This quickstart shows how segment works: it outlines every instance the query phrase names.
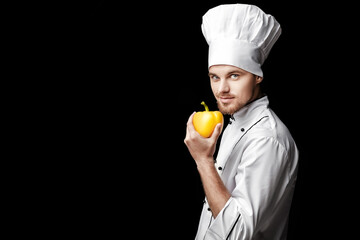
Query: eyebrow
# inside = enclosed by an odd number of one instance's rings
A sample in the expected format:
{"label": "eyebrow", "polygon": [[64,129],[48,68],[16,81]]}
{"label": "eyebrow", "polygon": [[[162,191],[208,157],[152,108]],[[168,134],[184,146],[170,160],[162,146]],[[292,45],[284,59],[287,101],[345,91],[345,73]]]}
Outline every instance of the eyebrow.
{"label": "eyebrow", "polygon": [[209,78],[211,75],[217,75],[215,73],[209,72],[208,74]]}
{"label": "eyebrow", "polygon": [[[237,74],[243,74],[243,72],[239,70],[233,70],[235,71],[231,71],[225,74],[227,75],[231,75],[236,73]],[[217,76],[217,74],[215,73],[210,72],[209,71],[208,76],[215,75]]]}
{"label": "eyebrow", "polygon": [[235,70],[230,72],[227,74],[230,75],[237,73],[238,75],[239,73],[242,74],[243,72],[239,70]]}

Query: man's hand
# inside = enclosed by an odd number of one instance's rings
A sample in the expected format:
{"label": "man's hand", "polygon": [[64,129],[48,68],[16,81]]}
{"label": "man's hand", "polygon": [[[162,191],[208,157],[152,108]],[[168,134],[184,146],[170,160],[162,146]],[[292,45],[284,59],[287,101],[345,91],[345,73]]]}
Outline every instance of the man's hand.
{"label": "man's hand", "polygon": [[195,112],[189,117],[187,124],[186,136],[184,141],[190,153],[197,164],[197,165],[202,164],[207,164],[209,163],[213,164],[213,157],[215,150],[217,141],[219,136],[221,132],[221,123],[217,124],[212,134],[209,138],[205,138],[200,135],[195,129],[193,125],[193,118]]}
{"label": "man's hand", "polygon": [[206,197],[214,218],[215,218],[223,208],[231,196],[221,179],[215,168],[213,156],[215,151],[217,140],[221,132],[221,123],[217,124],[212,134],[209,138],[205,138],[200,135],[195,129],[192,122],[193,120],[194,112],[189,118],[187,123],[187,127],[186,136],[184,141],[190,153],[196,162],[197,166],[203,185]]}

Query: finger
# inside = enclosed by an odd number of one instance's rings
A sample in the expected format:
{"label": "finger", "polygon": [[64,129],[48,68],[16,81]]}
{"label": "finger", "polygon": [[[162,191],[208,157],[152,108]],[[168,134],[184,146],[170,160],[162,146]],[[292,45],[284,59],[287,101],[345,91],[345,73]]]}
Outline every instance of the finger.
{"label": "finger", "polygon": [[220,123],[218,123],[215,128],[212,135],[211,136],[212,139],[216,141],[217,141],[218,138],[221,132],[222,124]]}
{"label": "finger", "polygon": [[189,117],[187,124],[186,131],[186,135],[185,139],[189,137],[190,137],[190,129],[193,128],[193,122],[192,124],[193,119],[193,115],[197,112],[193,112]]}
{"label": "finger", "polygon": [[186,130],[186,134],[185,139],[186,139],[191,136],[190,135],[188,124],[187,125]]}
{"label": "finger", "polygon": [[190,116],[187,123],[187,129],[190,131],[195,131],[195,129],[193,125],[193,120],[194,114],[197,112],[193,112]]}
{"label": "finger", "polygon": [[193,117],[196,112],[195,111],[189,116],[188,120],[187,125],[192,124],[193,118]]}

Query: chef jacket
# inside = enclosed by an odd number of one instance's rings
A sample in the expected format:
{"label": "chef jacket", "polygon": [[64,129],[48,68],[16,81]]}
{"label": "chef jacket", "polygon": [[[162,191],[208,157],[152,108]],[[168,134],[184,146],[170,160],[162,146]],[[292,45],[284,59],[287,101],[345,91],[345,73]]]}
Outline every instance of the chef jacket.
{"label": "chef jacket", "polygon": [[197,233],[196,240],[223,240],[228,239],[235,240],[257,240],[262,239],[281,240],[286,239],[288,218],[297,175],[298,151],[295,143],[288,129],[269,107],[269,97],[265,96],[243,107],[232,116],[222,136],[215,166],[225,186],[231,194],[230,198],[214,220],[211,210],[205,198]]}

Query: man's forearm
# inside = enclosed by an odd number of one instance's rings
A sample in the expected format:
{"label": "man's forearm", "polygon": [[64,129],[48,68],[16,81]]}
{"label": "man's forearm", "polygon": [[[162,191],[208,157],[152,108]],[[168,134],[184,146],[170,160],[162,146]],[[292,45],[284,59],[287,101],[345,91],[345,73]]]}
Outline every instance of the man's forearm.
{"label": "man's forearm", "polygon": [[211,210],[214,218],[218,215],[218,214],[223,208],[231,196],[231,195],[226,188],[217,172],[215,167],[213,163],[213,159],[207,161],[198,162],[197,166],[202,182],[207,200]]}

